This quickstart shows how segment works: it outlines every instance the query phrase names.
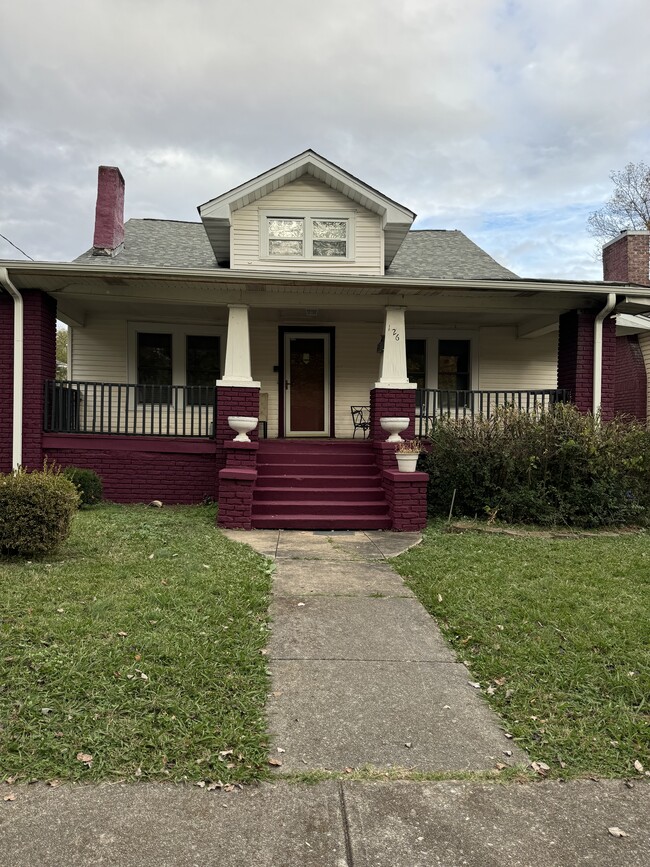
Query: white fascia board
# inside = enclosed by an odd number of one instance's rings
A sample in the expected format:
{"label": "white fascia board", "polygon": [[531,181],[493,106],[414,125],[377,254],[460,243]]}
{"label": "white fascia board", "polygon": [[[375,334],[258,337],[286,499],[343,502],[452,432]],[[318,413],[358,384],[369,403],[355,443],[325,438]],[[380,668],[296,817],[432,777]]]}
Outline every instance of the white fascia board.
{"label": "white fascia board", "polygon": [[[398,295],[400,288],[416,290],[492,290],[498,292],[518,292],[525,291],[552,294],[569,294],[606,296],[614,290],[625,295],[625,303],[650,310],[650,300],[647,287],[621,283],[588,282],[523,279],[444,279],[346,275],[317,273],[249,271],[225,268],[175,269],[168,267],[75,264],[71,263],[8,261],[0,260],[0,267],[6,266],[12,278],[45,276],[73,278],[137,278],[188,282],[192,281],[209,283],[278,284],[286,286],[298,286],[302,284],[337,285],[395,288]],[[65,291],[63,287],[57,290],[45,290],[55,293]],[[624,304],[619,304],[618,309],[624,308]]]}
{"label": "white fascia board", "polygon": [[616,332],[617,336],[622,336],[642,333],[650,331],[650,318],[643,316],[624,314],[617,314],[615,318],[616,320]]}
{"label": "white fascia board", "polygon": [[346,172],[312,151],[306,151],[226,193],[199,206],[198,210],[201,218],[230,219],[231,212],[243,206],[243,198],[248,196],[255,200],[305,174],[311,174],[334,188],[343,187],[343,193],[353,199],[363,198],[369,202],[369,209],[381,215],[383,224],[391,223],[410,226],[415,218],[415,213],[369,187]]}

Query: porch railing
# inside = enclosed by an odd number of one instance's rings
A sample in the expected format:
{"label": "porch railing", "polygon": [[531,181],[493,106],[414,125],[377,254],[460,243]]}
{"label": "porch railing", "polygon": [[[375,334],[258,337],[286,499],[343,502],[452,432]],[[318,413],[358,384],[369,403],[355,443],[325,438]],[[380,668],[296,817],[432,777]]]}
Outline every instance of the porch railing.
{"label": "porch railing", "polygon": [[217,388],[204,386],[147,385],[77,381],[49,381],[44,384],[44,432],[66,433],[184,437],[213,437]]}
{"label": "porch railing", "polygon": [[416,393],[416,434],[424,437],[439,418],[459,419],[481,417],[490,418],[498,408],[513,407],[526,413],[541,413],[554,404],[571,400],[569,391],[561,389],[525,390],[485,390],[455,391],[435,389],[418,389]]}

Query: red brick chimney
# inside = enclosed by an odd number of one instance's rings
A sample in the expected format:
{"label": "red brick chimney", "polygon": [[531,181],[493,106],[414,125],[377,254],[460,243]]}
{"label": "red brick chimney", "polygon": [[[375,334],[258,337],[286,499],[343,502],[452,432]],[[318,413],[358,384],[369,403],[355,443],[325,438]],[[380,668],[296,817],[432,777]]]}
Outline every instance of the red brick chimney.
{"label": "red brick chimney", "polygon": [[650,230],[637,231],[625,230],[616,238],[603,247],[603,280],[608,281],[617,281],[650,285]]}
{"label": "red brick chimney", "polygon": [[119,168],[110,166],[100,166],[98,170],[98,183],[94,237],[93,243],[94,247],[93,255],[102,256],[115,256],[120,250],[124,242],[124,199],[125,183]]}

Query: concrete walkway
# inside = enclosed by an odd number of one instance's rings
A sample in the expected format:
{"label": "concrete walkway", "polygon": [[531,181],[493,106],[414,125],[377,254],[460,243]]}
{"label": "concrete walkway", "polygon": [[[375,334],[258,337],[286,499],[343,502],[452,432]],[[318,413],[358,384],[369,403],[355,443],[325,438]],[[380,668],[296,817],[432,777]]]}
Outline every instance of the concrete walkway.
{"label": "concrete walkway", "polygon": [[419,534],[381,532],[261,531],[228,533],[229,537],[245,542],[276,561],[269,656],[272,684],[268,707],[273,754],[283,762],[282,771],[296,773],[319,770],[341,771],[350,768],[408,769],[412,771],[460,771],[490,769],[498,762],[505,764],[527,763],[527,756],[506,738],[497,718],[471,683],[471,674],[454,656],[431,618],[386,560],[420,542]]}
{"label": "concrete walkway", "polygon": [[[16,800],[0,801],[0,837],[4,862],[15,867],[96,867],[213,867],[230,862],[246,867],[530,867],[648,867],[650,847],[650,782],[594,781],[511,784],[467,782],[358,782],[347,779],[312,784],[278,781],[227,793],[174,784],[11,785]],[[227,534],[276,559],[271,654],[273,685],[270,708],[274,756],[284,759],[283,772],[360,767],[463,770],[494,767],[494,761],[526,761],[520,750],[508,758],[503,750],[515,749],[475,688],[466,669],[454,660],[434,624],[386,561],[418,538],[387,533],[332,534],[264,531]],[[626,836],[614,837],[608,829],[619,828]],[[0,796],[10,790],[0,783]]]}

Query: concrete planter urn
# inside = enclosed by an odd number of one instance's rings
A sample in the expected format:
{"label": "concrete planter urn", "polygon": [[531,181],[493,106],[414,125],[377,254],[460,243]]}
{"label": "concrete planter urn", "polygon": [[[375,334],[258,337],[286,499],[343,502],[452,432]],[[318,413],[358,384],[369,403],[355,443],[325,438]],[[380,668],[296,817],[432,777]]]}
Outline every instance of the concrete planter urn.
{"label": "concrete planter urn", "polygon": [[383,430],[389,435],[386,441],[389,442],[404,442],[399,434],[408,427],[410,419],[407,417],[380,417],[380,424]]}
{"label": "concrete planter urn", "polygon": [[250,442],[250,438],[246,435],[258,425],[258,417],[251,417],[229,416],[228,419],[228,424],[237,434],[232,441],[237,442]]}

